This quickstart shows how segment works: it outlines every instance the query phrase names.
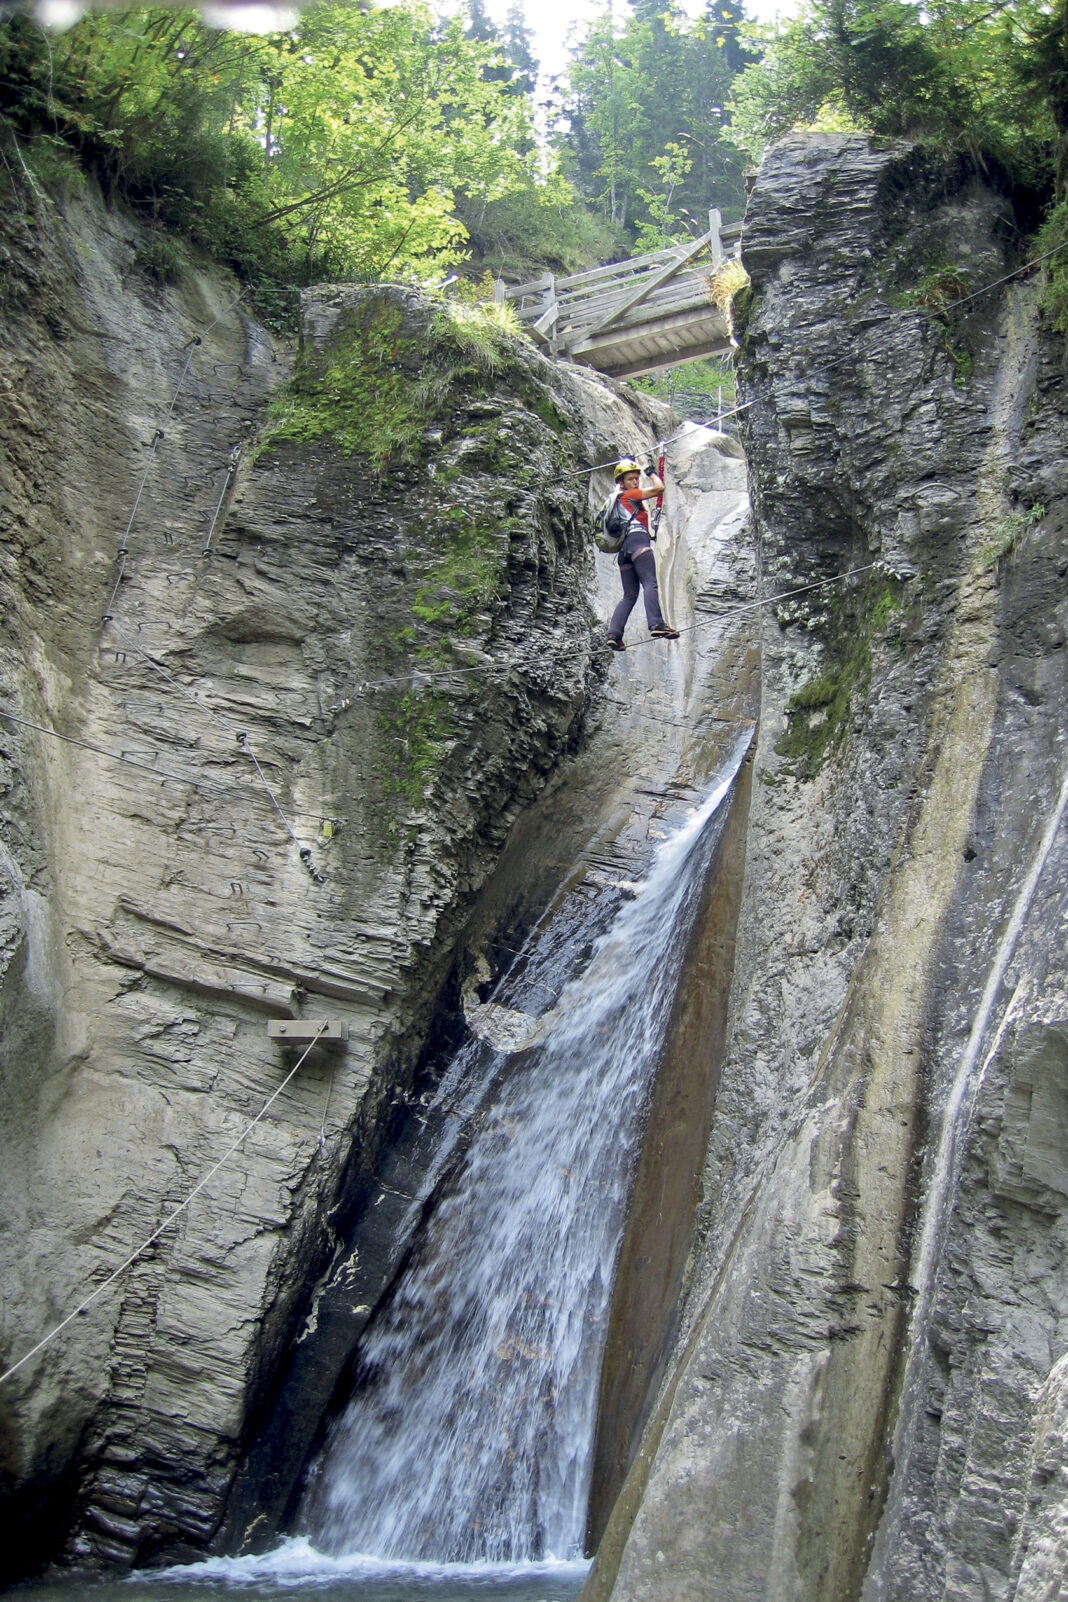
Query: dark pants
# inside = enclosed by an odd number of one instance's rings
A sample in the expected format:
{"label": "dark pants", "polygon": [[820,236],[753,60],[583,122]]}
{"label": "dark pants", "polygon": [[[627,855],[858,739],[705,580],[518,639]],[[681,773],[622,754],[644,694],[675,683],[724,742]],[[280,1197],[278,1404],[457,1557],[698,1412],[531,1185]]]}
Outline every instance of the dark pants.
{"label": "dark pants", "polygon": [[623,588],[623,597],[613,613],[608,632],[610,636],[622,640],[627,621],[637,601],[640,589],[643,593],[647,621],[650,631],[665,626],[660,607],[655,562],[648,535],[641,536],[629,534],[619,555],[620,576]]}

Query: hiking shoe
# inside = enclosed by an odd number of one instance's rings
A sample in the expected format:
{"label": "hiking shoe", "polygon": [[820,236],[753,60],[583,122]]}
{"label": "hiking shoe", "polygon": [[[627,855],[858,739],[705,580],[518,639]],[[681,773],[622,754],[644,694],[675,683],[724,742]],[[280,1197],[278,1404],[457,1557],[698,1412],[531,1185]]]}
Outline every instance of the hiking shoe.
{"label": "hiking shoe", "polygon": [[626,649],[624,641],[620,638],[609,635],[607,641],[609,648],[615,651],[620,652]]}
{"label": "hiking shoe", "polygon": [[665,625],[660,628],[655,628],[650,630],[651,637],[656,638],[676,639],[680,637],[678,630]]}

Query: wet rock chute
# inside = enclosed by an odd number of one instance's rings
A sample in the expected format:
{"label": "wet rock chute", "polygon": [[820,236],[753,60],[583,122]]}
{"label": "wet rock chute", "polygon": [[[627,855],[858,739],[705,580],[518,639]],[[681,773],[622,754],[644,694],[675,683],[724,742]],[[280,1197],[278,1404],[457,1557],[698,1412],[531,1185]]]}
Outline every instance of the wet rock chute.
{"label": "wet rock chute", "polygon": [[[697,810],[664,841],[634,899],[572,892],[536,935],[519,984],[559,991],[551,1031],[526,1045],[507,1071],[480,1043],[465,1047],[465,1073],[486,1079],[479,1123],[459,1170],[440,1199],[405,1275],[366,1333],[357,1354],[357,1391],[330,1431],[302,1511],[301,1528],[326,1551],[457,1562],[582,1556],[600,1355],[633,1156],[717,831],[716,821],[749,743],[746,738]],[[505,1017],[525,1017],[501,1004]]]}

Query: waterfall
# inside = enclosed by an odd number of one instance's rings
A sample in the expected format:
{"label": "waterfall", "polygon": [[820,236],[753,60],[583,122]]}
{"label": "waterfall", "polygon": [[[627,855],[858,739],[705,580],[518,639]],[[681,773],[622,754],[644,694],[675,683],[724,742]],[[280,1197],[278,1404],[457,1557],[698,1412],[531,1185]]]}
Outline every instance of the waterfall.
{"label": "waterfall", "polygon": [[368,1328],[359,1351],[355,1392],[332,1426],[304,1497],[301,1526],[323,1552],[437,1562],[512,1562],[582,1555],[597,1392],[612,1278],[643,1115],[727,796],[750,739],[745,738],[697,811],[657,849],[647,876],[628,901],[593,895],[579,885],[531,935],[511,980],[534,995],[559,992],[550,1027],[538,1044],[509,1059],[471,1041],[444,1079],[453,1094],[461,1074],[483,1073],[482,1113],[390,1301]]}

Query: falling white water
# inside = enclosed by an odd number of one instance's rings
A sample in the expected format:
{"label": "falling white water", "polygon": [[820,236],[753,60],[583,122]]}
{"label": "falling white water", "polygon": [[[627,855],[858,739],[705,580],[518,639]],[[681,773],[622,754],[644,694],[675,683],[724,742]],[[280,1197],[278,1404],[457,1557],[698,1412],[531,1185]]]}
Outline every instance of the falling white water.
{"label": "falling white water", "polygon": [[526,979],[538,982],[538,952],[569,950],[572,977],[556,1002],[553,1030],[538,1047],[496,1063],[497,1090],[388,1307],[370,1328],[359,1353],[356,1392],[333,1426],[305,1497],[301,1527],[325,1553],[368,1553],[384,1559],[512,1562],[582,1555],[597,1388],[611,1283],[642,1118],[719,825],[713,822],[749,744],[747,738],[699,810],[659,849],[647,878],[590,948],[591,928],[571,912],[565,943],[546,926],[527,957]]}

